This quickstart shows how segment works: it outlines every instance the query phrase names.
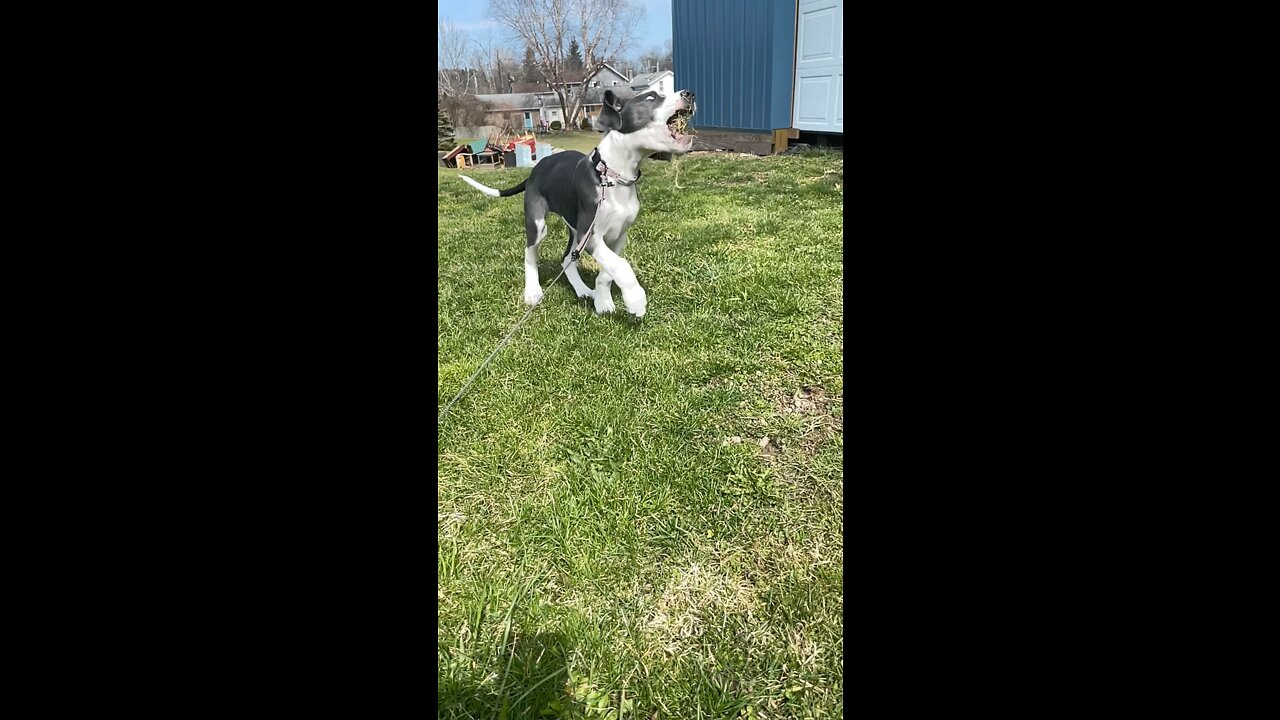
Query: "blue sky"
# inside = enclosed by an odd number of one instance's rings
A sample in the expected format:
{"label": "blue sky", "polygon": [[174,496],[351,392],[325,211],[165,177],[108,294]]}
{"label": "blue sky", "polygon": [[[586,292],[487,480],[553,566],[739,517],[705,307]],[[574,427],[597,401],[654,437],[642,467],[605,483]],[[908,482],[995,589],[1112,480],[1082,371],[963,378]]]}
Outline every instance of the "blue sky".
{"label": "blue sky", "polygon": [[[644,14],[634,40],[628,48],[625,55],[633,57],[650,48],[661,48],[664,42],[671,39],[671,0],[631,0],[644,9]],[[491,32],[496,40],[506,38],[506,31],[485,18],[488,3],[483,0],[438,0],[438,19],[446,20],[476,36],[483,36]]]}

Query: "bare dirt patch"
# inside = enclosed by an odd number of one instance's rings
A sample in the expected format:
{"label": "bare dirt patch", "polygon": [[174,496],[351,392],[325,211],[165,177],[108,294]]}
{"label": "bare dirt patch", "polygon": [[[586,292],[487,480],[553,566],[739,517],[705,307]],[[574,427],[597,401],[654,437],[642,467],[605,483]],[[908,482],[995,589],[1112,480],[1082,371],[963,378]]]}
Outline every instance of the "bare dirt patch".
{"label": "bare dirt patch", "polygon": [[779,410],[784,413],[795,413],[807,415],[825,414],[826,408],[830,405],[830,400],[824,388],[814,385],[806,385],[795,390],[789,398],[781,398],[779,405]]}
{"label": "bare dirt patch", "polygon": [[[805,385],[795,389],[789,394],[781,394],[771,399],[777,414],[788,416],[800,416],[804,430],[790,444],[806,451],[812,451],[826,438],[833,434],[843,433],[843,395],[829,393],[822,385]],[[766,458],[772,456],[766,453]]]}

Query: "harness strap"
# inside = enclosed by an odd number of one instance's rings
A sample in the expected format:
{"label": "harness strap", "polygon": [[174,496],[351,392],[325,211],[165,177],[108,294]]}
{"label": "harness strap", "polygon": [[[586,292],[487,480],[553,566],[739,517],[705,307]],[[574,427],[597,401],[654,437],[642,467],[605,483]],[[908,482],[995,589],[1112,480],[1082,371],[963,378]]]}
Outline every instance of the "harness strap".
{"label": "harness strap", "polygon": [[590,157],[593,169],[600,177],[601,186],[618,184],[627,185],[634,185],[640,178],[642,174],[637,168],[637,174],[635,178],[629,178],[608,167],[600,155],[597,146],[593,151]]}

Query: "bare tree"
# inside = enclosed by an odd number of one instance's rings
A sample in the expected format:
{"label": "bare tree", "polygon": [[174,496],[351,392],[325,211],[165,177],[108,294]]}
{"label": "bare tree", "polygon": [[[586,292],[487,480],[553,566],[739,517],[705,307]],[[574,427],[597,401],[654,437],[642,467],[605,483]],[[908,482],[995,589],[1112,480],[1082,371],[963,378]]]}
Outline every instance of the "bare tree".
{"label": "bare tree", "polygon": [[454,128],[486,125],[490,113],[495,111],[492,105],[482,101],[471,94],[438,96],[439,107],[445,111],[453,122]]}
{"label": "bare tree", "polygon": [[446,113],[455,126],[468,126],[485,125],[488,114],[492,111],[490,104],[481,101],[475,96],[492,87],[490,55],[514,66],[514,61],[507,59],[489,37],[478,43],[458,27],[443,20],[438,20],[438,99],[441,110]]}
{"label": "bare tree", "polygon": [[492,38],[485,38],[472,42],[468,60],[468,66],[475,69],[476,79],[473,83],[475,94],[498,92],[493,89],[495,84],[492,69],[495,46]]}
{"label": "bare tree", "polygon": [[645,72],[642,65],[635,60],[627,58],[618,58],[609,62],[609,65],[623,74],[632,78]]}
{"label": "bare tree", "polygon": [[649,73],[667,70],[673,70],[673,51],[671,42],[669,39],[664,42],[662,47],[653,47],[640,54],[637,61],[642,73]]}
{"label": "bare tree", "polygon": [[468,58],[472,43],[462,30],[444,20],[438,20],[438,94],[458,96],[468,92],[467,85],[472,81]]}
{"label": "bare tree", "polygon": [[478,84],[487,93],[511,93],[511,83],[515,74],[519,71],[519,63],[509,50],[500,46],[492,37],[487,37],[474,43],[470,64],[475,67],[481,78]]}
{"label": "bare tree", "polygon": [[495,93],[506,93],[511,92],[511,85],[515,82],[515,78],[520,72],[520,64],[513,53],[505,48],[497,48],[493,55],[493,67],[492,72],[495,79]]}
{"label": "bare tree", "polygon": [[[586,92],[576,92],[570,105],[568,89],[570,79],[568,65],[569,44],[575,39],[583,55],[582,86],[585,90],[591,79],[603,68],[606,58],[619,55],[634,35],[642,10],[628,0],[489,0],[489,16],[513,32],[533,53],[536,64],[558,99],[567,123],[573,124],[577,119]],[[573,82],[579,80],[574,72]]]}

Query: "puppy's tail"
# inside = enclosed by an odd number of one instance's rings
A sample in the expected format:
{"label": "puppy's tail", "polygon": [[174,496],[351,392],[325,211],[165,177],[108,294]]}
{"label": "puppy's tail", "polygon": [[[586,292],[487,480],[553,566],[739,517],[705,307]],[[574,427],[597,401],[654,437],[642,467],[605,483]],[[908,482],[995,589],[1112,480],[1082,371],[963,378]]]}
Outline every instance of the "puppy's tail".
{"label": "puppy's tail", "polygon": [[486,186],[477,182],[466,176],[458,176],[463,180],[477,189],[486,195],[493,197],[506,197],[518,194],[524,192],[527,180],[520,183],[515,187],[500,191],[497,189]]}

